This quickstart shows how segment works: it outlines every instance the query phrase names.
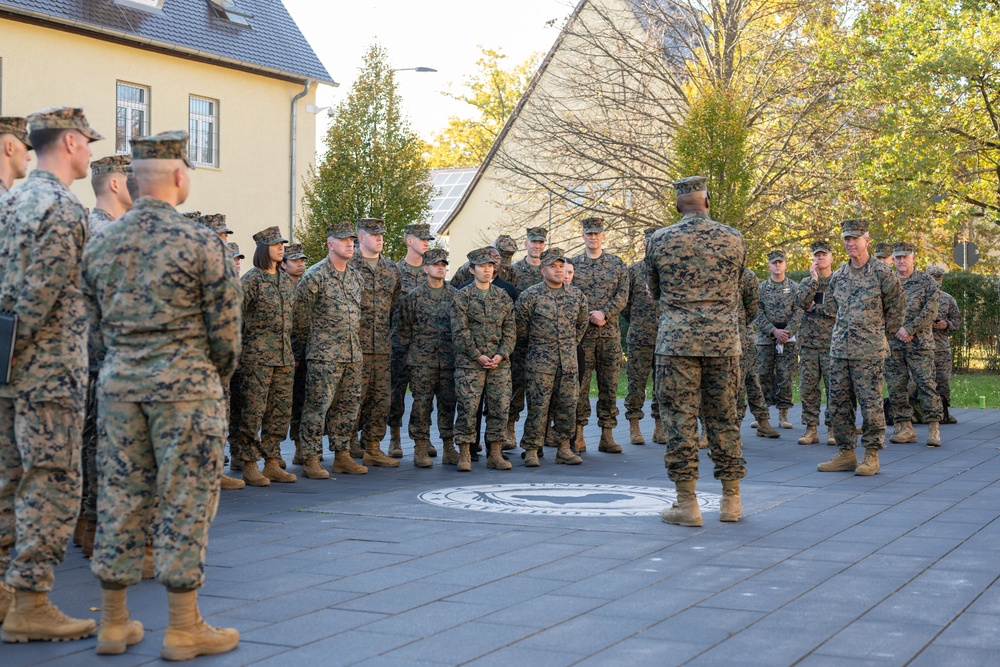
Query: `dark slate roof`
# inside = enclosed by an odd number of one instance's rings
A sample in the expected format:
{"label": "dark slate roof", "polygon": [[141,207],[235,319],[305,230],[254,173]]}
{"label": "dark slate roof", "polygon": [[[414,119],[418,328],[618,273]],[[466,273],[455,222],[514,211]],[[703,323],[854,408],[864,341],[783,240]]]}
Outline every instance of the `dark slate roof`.
{"label": "dark slate roof", "polygon": [[250,28],[236,25],[215,16],[208,0],[165,0],[162,11],[149,13],[116,5],[112,0],[0,0],[0,16],[5,12],[28,16],[37,21],[55,23],[70,27],[76,31],[101,33],[120,40],[176,51],[207,60],[221,60],[229,64],[302,79],[310,78],[325,83],[334,82],[280,0],[236,0],[237,9],[253,15]]}

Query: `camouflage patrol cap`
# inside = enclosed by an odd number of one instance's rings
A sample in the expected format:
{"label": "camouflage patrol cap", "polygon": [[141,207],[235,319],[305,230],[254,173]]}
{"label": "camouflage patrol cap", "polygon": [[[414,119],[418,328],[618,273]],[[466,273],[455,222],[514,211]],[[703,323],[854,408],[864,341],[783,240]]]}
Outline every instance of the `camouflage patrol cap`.
{"label": "camouflage patrol cap", "polygon": [[934,278],[939,284],[942,283],[944,274],[946,272],[944,268],[937,266],[931,266],[926,269],[926,273]]}
{"label": "camouflage patrol cap", "polygon": [[188,133],[184,131],[170,131],[146,137],[139,137],[131,139],[132,153],[132,160],[156,159],[173,160],[181,160],[191,169],[195,168],[188,159]]}
{"label": "camouflage patrol cap", "polygon": [[875,247],[875,256],[878,258],[887,258],[892,256],[892,245],[885,242],[880,242]]}
{"label": "camouflage patrol cap", "polygon": [[429,266],[440,262],[449,263],[448,258],[448,252],[442,248],[433,248],[425,252],[422,259],[422,266]]}
{"label": "camouflage patrol cap", "polygon": [[219,234],[230,234],[235,233],[226,225],[226,218],[225,214],[218,213],[216,214],[204,214],[199,217],[199,222]]}
{"label": "camouflage patrol cap", "polygon": [[828,241],[822,240],[817,241],[813,241],[810,245],[810,252],[814,255],[818,252],[825,252],[832,255],[832,246]]}
{"label": "camouflage patrol cap", "polygon": [[849,219],[841,222],[841,237],[844,238],[865,236],[869,230],[867,221],[859,219]]}
{"label": "camouflage patrol cap", "polygon": [[511,236],[507,235],[501,235],[495,241],[494,246],[501,255],[506,258],[513,256],[517,251],[517,244]]}
{"label": "camouflage patrol cap", "polygon": [[543,227],[526,228],[526,237],[528,241],[538,241],[547,242],[547,230]]}
{"label": "camouflage patrol cap", "polygon": [[585,233],[601,233],[605,231],[604,219],[597,217],[590,217],[581,220],[582,232]]}
{"label": "camouflage patrol cap", "polygon": [[699,191],[703,191],[707,192],[707,178],[702,176],[690,176],[678,180],[674,182],[673,186],[675,190],[676,196],[679,196]]}
{"label": "camouflage patrol cap", "polygon": [[243,260],[246,256],[241,252],[238,244],[234,242],[227,243],[227,247],[230,252],[230,257],[234,259],[238,258]]}
{"label": "camouflage patrol cap", "polygon": [[914,244],[907,242],[898,242],[893,245],[893,257],[912,255],[915,253],[915,248]]}
{"label": "camouflage patrol cap", "polygon": [[557,247],[547,249],[540,254],[540,261],[542,266],[550,266],[555,262],[560,260],[565,261],[563,248]]}
{"label": "camouflage patrol cap", "polygon": [[118,173],[127,175],[132,173],[131,164],[131,157],[127,155],[116,155],[109,156],[93,161],[90,165],[93,177],[103,174]]}
{"label": "camouflage patrol cap", "polygon": [[274,245],[287,243],[287,239],[282,236],[280,229],[276,226],[271,226],[252,235],[253,241],[257,244]]}
{"label": "camouflage patrol cap", "polygon": [[786,261],[786,255],[784,251],[780,249],[776,249],[768,252],[768,262],[771,263],[777,261]]}
{"label": "camouflage patrol cap", "polygon": [[481,265],[491,263],[495,263],[494,254],[491,252],[492,248],[486,247],[474,250],[466,254],[470,265]]}
{"label": "camouflage patrol cap", "polygon": [[435,239],[430,229],[430,225],[426,223],[409,223],[404,230],[404,235],[412,235],[420,239],[430,241]]}
{"label": "camouflage patrol cap", "polygon": [[357,231],[364,231],[369,234],[376,235],[382,235],[386,233],[386,230],[384,220],[380,218],[359,218],[357,221]]}
{"label": "camouflage patrol cap", "polygon": [[285,252],[284,259],[287,260],[308,259],[304,253],[302,244],[295,243],[287,245]]}
{"label": "camouflage patrol cap", "polygon": [[18,139],[30,149],[32,148],[28,136],[28,128],[27,119],[20,117],[4,117],[0,116],[0,135],[5,134],[10,134],[14,136]]}
{"label": "camouflage patrol cap", "polygon": [[180,214],[184,217],[193,221],[200,221],[201,213],[200,211],[190,211]]}
{"label": "camouflage patrol cap", "polygon": [[327,229],[326,234],[327,238],[356,238],[355,224],[349,221],[342,221],[330,225]]}
{"label": "camouflage patrol cap", "polygon": [[69,107],[49,107],[28,115],[27,120],[30,132],[48,129],[67,129],[76,130],[92,141],[99,141],[105,137],[90,127],[82,109]]}

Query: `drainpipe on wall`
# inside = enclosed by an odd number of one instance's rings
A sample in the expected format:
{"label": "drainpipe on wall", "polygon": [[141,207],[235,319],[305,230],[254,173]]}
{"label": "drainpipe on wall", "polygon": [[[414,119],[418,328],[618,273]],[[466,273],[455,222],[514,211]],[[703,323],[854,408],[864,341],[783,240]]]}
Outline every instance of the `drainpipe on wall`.
{"label": "drainpipe on wall", "polygon": [[313,83],[313,79],[306,79],[304,89],[293,97],[291,103],[291,120],[290,183],[290,198],[289,223],[288,238],[290,243],[294,241],[294,230],[296,219],[296,183],[297,137],[297,102],[309,92]]}

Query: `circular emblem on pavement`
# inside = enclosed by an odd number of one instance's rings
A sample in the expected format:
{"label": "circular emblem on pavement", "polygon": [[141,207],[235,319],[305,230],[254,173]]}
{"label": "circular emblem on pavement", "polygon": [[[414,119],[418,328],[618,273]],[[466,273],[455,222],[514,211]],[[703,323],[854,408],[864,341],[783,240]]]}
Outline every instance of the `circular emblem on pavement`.
{"label": "circular emblem on pavement", "polygon": [[[439,506],[474,511],[524,515],[595,517],[636,516],[658,515],[662,509],[676,501],[675,490],[655,487],[580,483],[524,483],[520,484],[501,484],[455,487],[427,491],[418,495],[420,501]],[[718,511],[720,495],[698,492],[698,498],[702,511]]]}

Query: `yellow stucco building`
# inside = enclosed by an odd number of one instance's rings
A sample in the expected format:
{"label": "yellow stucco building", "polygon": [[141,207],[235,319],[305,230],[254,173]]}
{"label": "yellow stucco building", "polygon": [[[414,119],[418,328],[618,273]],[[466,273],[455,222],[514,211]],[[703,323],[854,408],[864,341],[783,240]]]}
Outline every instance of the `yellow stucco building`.
{"label": "yellow stucco building", "polygon": [[[129,152],[130,137],[183,128],[191,134],[189,157],[196,166],[190,198],[180,209],[224,214],[246,256],[252,255],[252,233],[273,224],[288,232],[301,212],[302,179],[315,158],[315,115],[305,108],[314,103],[317,85],[336,85],[280,1],[251,0],[104,0],[86,3],[76,0],[0,0],[0,115],[23,116],[50,105],[83,107],[91,125],[107,138],[92,145],[94,158]],[[75,183],[73,189],[85,206],[93,206],[94,196],[88,178]]]}

